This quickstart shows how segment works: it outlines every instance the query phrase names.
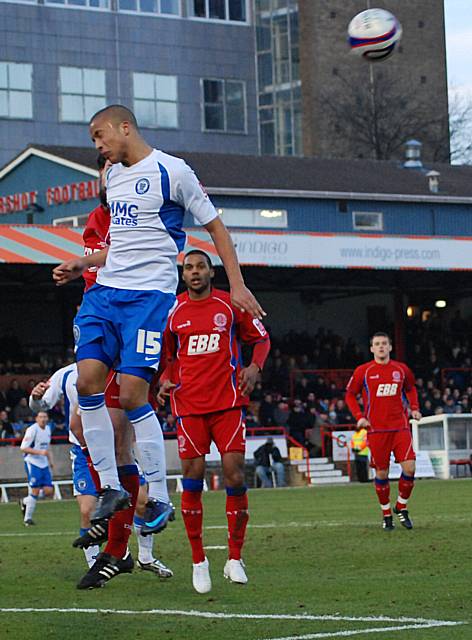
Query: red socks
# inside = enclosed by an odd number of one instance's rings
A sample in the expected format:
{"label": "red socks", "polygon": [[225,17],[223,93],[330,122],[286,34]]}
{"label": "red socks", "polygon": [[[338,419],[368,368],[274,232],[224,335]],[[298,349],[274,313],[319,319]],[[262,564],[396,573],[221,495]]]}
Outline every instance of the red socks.
{"label": "red socks", "polygon": [[[192,551],[193,564],[203,562],[205,558],[202,535],[203,510],[201,497],[203,488],[203,481],[199,480],[184,478],[183,483],[184,490],[182,495],[181,510],[183,519]],[[236,488],[227,487],[226,508],[228,527],[229,558],[239,560],[241,556],[241,550],[244,544],[246,527],[249,518],[248,511],[248,505],[247,490],[245,486]]]}
{"label": "red socks", "polygon": [[376,477],[375,480],[375,488],[382,511],[384,517],[387,516],[391,516],[392,514],[390,503],[390,486],[388,478],[386,479],[380,479]]}
{"label": "red socks", "polygon": [[139,475],[137,465],[125,465],[118,467],[118,474],[121,484],[131,495],[131,505],[128,509],[116,512],[111,519],[109,523],[108,534],[108,541],[104,551],[118,558],[123,558],[126,552],[128,541],[132,531],[133,520],[139,489]]}
{"label": "red socks", "polygon": [[241,560],[241,550],[244,543],[247,524],[249,519],[247,489],[244,485],[243,487],[233,488],[227,487],[226,510],[228,525],[228,533],[229,559]]}
{"label": "red socks", "polygon": [[398,492],[398,496],[396,506],[398,510],[406,509],[407,507],[409,497],[410,498],[414,485],[414,476],[408,476],[402,472],[399,481]]}
{"label": "red socks", "polygon": [[192,559],[194,564],[202,562],[206,559],[203,547],[202,533],[203,511],[201,496],[203,488],[203,481],[193,479],[183,478],[183,489],[181,504],[181,511],[188,538],[192,549]]}

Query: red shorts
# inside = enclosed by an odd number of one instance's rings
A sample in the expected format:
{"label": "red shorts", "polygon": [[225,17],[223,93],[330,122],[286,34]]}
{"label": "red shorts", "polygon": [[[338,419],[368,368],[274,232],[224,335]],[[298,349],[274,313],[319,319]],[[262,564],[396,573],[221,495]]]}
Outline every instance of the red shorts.
{"label": "red shorts", "polygon": [[210,452],[211,441],[214,441],[221,455],[227,452],[245,452],[245,410],[239,407],[222,411],[201,415],[186,416],[177,420],[178,447],[180,459],[190,459],[206,455]]}
{"label": "red shorts", "polygon": [[381,470],[389,469],[391,451],[395,457],[395,462],[400,463],[409,460],[415,460],[416,456],[413,447],[411,432],[406,429],[400,431],[378,432],[368,433],[367,441],[371,454],[371,466],[376,469]]}
{"label": "red shorts", "polygon": [[[119,378],[120,374],[114,370],[110,370],[107,378],[105,390],[105,403],[108,408],[115,408],[120,409],[122,408],[119,401],[120,389],[120,382]],[[155,386],[154,378],[152,379],[150,387],[148,400],[155,412],[157,409],[157,401],[156,397],[157,393]]]}

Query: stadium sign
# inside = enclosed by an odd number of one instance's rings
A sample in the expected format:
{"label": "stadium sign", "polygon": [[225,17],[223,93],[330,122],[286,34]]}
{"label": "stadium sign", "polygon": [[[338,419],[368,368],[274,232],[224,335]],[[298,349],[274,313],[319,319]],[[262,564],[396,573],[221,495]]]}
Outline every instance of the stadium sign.
{"label": "stadium sign", "polygon": [[99,198],[99,184],[98,180],[93,179],[84,181],[74,182],[59,186],[48,186],[40,197],[37,190],[23,192],[0,196],[0,214],[4,214],[15,213],[28,210],[34,204],[44,204],[48,207],[66,204],[73,202],[95,199]]}

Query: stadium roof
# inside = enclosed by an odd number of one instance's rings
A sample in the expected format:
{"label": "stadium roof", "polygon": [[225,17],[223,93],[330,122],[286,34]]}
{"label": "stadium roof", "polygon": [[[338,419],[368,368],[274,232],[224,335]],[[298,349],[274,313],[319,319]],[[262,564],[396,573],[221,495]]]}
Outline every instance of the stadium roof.
{"label": "stadium roof", "polygon": [[[208,192],[213,194],[294,197],[352,199],[362,199],[472,203],[472,166],[434,163],[419,169],[407,169],[397,162],[365,160],[356,160],[263,156],[247,156],[228,154],[181,152],[171,152],[186,160],[195,170]],[[94,173],[96,169],[96,151],[91,147],[78,147],[31,145],[0,170],[0,177],[4,176],[30,155],[38,155],[75,168],[80,168],[87,173]],[[439,171],[439,193],[432,193],[429,189],[429,181],[426,174],[431,170]]]}

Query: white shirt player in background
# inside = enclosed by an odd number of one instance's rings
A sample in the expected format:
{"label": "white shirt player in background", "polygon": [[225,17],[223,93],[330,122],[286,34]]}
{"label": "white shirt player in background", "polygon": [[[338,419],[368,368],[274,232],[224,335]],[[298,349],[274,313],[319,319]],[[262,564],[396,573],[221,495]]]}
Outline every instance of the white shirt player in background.
{"label": "white shirt player in background", "polygon": [[53,463],[50,450],[51,430],[48,423],[49,417],[45,411],[41,411],[36,415],[35,422],[26,429],[21,445],[28,477],[29,491],[28,496],[21,500],[20,504],[24,517],[24,526],[30,526],[35,524],[32,518],[41,489],[46,497],[52,497],[53,490],[51,470]]}
{"label": "white shirt player in background", "polygon": [[231,238],[191,168],[182,160],[151,148],[141,136],[133,112],[120,105],[113,105],[95,113],[90,122],[90,134],[97,150],[114,165],[108,173],[107,197],[112,216],[110,228],[111,246],[101,252],[64,263],[53,269],[53,278],[59,286],[78,277],[90,266],[101,266],[96,285],[86,293],[75,327],[79,376],[77,384],[86,442],[104,489],[92,521],[108,518],[113,511],[126,507],[128,495],[120,486],[114,458],[113,430],[103,403],[106,376],[110,367],[118,361],[121,372],[120,401],[135,429],[136,440],[141,456],[140,461],[155,508],[150,503],[143,530],[149,533],[159,531],[171,514],[165,479],[165,458],[162,433],[156,416],[147,403],[150,376],[158,367],[162,336],[177,283],[176,257],[186,243],[182,226],[184,214],[188,211],[208,231],[222,260],[230,283],[232,303],[260,319],[265,315],[260,305],[245,285]]}
{"label": "white shirt player in background", "polygon": [[[56,371],[47,382],[40,382],[33,388],[29,400],[29,407],[35,412],[51,410],[62,398],[64,402],[64,409],[66,420],[66,425],[69,430],[69,441],[72,445],[71,453],[73,486],[80,512],[80,537],[84,535],[90,528],[90,517],[96,505],[96,492],[92,478],[88,469],[87,461],[82,450],[84,443],[79,423],[77,391],[76,387],[77,375],[77,366],[75,362]],[[153,556],[153,536],[144,537],[140,535],[140,526],[135,525],[139,554],[139,565],[142,569],[153,572],[162,578],[172,577],[173,573],[167,566]],[[91,567],[94,563],[100,549],[99,545],[92,544],[83,549],[87,563]],[[112,413],[112,419],[117,428],[123,430],[122,416],[117,419],[118,410],[114,409]],[[140,489],[140,501],[141,505],[147,501],[146,489],[143,485]],[[73,434],[74,424],[78,434]]]}
{"label": "white shirt player in background", "polygon": [[[72,445],[71,451],[73,490],[79,506],[80,514],[80,535],[84,534],[90,527],[90,517],[96,506],[96,491],[88,468],[87,461],[82,451],[81,444],[70,428],[78,409],[78,402],[76,385],[77,377],[77,366],[75,362],[56,371],[47,382],[40,382],[33,388],[29,400],[29,406],[33,412],[51,410],[62,398],[64,402],[64,410],[66,427],[69,432],[69,441]],[[84,550],[86,561],[90,568],[93,564],[99,552],[99,545],[93,545]]]}

